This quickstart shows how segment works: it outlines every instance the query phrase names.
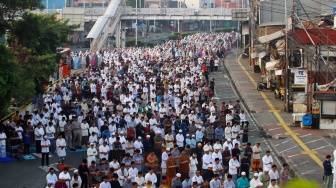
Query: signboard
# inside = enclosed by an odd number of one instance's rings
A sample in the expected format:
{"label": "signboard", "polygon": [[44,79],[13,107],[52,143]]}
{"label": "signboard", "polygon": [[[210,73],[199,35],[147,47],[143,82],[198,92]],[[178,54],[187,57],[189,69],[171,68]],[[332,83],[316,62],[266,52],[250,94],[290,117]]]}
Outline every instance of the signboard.
{"label": "signboard", "polygon": [[232,9],[232,21],[246,21],[248,18],[248,10],[246,9]]}
{"label": "signboard", "polygon": [[294,84],[306,85],[307,84],[308,76],[306,70],[301,69],[297,69],[296,71],[295,69],[294,76]]}

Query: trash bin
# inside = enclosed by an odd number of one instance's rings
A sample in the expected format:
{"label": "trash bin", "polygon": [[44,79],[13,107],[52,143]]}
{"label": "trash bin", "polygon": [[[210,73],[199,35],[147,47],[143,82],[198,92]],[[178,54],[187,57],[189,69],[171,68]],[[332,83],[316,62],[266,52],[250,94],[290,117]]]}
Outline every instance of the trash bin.
{"label": "trash bin", "polygon": [[312,114],[312,129],[319,129],[320,125],[319,127],[320,123],[320,114]]}

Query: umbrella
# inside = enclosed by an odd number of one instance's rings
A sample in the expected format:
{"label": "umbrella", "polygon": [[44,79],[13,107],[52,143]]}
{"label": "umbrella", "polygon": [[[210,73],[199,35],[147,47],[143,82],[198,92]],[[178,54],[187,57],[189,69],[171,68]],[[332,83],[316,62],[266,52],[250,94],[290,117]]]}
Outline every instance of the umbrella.
{"label": "umbrella", "polygon": [[144,27],[147,25],[143,23],[141,23],[137,26]]}

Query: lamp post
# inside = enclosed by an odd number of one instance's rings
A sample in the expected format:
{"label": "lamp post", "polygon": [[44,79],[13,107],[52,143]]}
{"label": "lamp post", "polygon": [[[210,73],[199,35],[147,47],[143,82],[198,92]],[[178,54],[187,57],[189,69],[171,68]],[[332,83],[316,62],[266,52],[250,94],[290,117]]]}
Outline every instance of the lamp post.
{"label": "lamp post", "polygon": [[136,35],[135,44],[137,47],[137,42],[138,38],[137,37],[138,33],[137,29],[138,29],[137,21],[137,17],[138,13],[137,15],[138,9],[138,3],[137,5],[138,0],[136,0],[136,30],[135,28]]}

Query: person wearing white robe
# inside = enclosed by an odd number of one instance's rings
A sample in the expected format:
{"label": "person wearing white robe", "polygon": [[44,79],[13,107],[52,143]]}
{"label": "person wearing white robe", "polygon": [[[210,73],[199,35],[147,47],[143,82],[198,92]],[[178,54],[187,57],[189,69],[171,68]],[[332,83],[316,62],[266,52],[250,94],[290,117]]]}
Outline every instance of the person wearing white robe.
{"label": "person wearing white robe", "polygon": [[64,170],[59,174],[59,178],[60,180],[64,180],[68,188],[69,186],[70,188],[70,183],[71,177],[69,173],[68,172],[68,168],[64,168]]}
{"label": "person wearing white robe", "polygon": [[225,139],[231,139],[232,137],[231,132],[232,134],[232,130],[229,123],[227,123],[227,126],[224,131],[225,137]]}
{"label": "person wearing white robe", "polygon": [[87,160],[89,163],[90,165],[92,161],[96,161],[96,157],[98,153],[95,147],[94,148],[94,143],[90,143],[90,146],[87,150],[87,157],[88,155]]}
{"label": "person wearing white robe", "polygon": [[259,174],[258,173],[254,173],[254,177],[253,178],[250,182],[250,187],[255,188],[259,185],[260,182],[258,178],[259,176]]}
{"label": "person wearing white robe", "polygon": [[62,134],[60,134],[59,133],[58,138],[56,141],[56,149],[58,157],[58,161],[60,164],[63,160],[64,162],[64,159],[66,155],[66,142],[64,138],[62,138]]}
{"label": "person wearing white robe", "polygon": [[263,165],[263,169],[271,169],[272,163],[273,165],[273,160],[271,154],[270,156],[270,151],[266,151],[266,155],[262,158]]}
{"label": "person wearing white robe", "polygon": [[138,188],[144,188],[145,186],[145,180],[143,176],[142,177],[142,173],[139,173],[139,171],[137,177],[135,177],[134,182],[136,182],[138,184]]}
{"label": "person wearing white robe", "polygon": [[157,177],[155,173],[154,174],[152,168],[145,176],[145,182],[147,185],[147,187],[151,187],[154,188],[157,186],[155,185],[157,181]]}
{"label": "person wearing white robe", "polygon": [[133,161],[131,163],[131,167],[128,171],[129,178],[130,177],[131,177],[133,182],[134,182],[135,178],[138,174],[139,170],[135,167],[135,165]]}

